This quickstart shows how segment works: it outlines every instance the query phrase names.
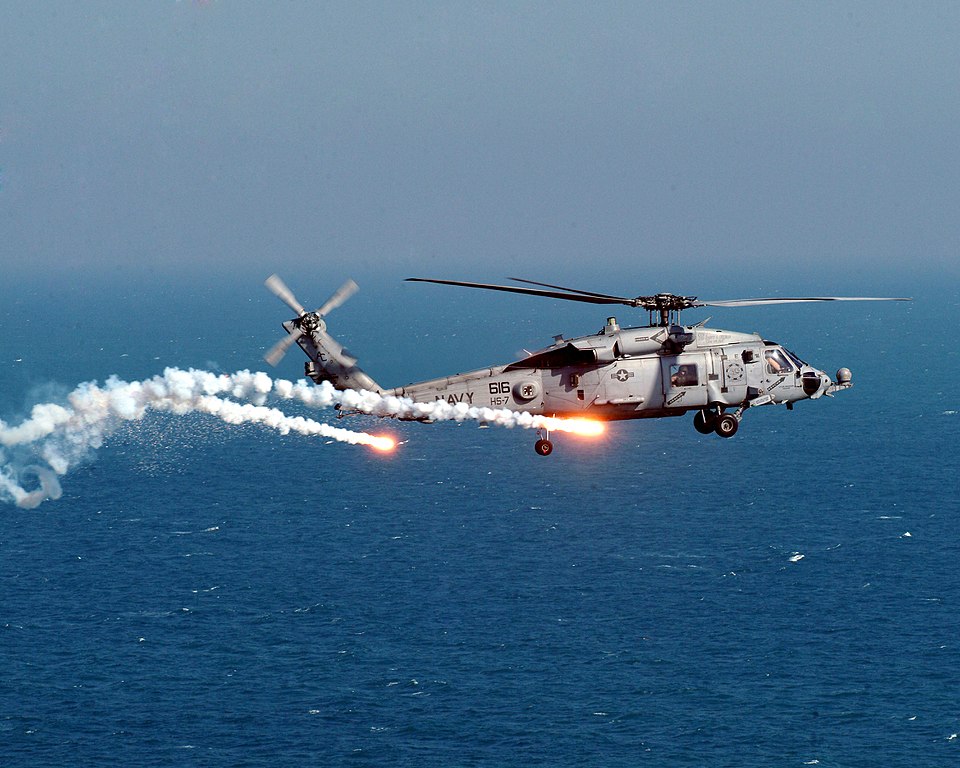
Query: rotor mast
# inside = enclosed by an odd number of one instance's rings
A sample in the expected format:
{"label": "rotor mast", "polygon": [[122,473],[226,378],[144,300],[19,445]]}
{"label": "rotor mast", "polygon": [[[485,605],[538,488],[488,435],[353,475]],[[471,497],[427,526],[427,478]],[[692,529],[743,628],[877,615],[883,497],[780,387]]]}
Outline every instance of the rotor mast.
{"label": "rotor mast", "polygon": [[686,308],[703,306],[696,302],[696,297],[685,297],[664,293],[652,296],[638,297],[634,300],[637,306],[648,310],[650,326],[668,327],[672,325],[680,325],[681,311]]}

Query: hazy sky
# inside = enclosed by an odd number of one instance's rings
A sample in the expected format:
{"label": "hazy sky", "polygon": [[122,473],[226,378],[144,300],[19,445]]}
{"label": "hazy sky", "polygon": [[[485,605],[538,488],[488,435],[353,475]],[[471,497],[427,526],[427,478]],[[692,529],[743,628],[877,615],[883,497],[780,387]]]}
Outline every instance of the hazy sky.
{"label": "hazy sky", "polygon": [[626,279],[630,292],[677,289],[742,273],[772,281],[781,273],[830,288],[828,276],[870,271],[957,276],[960,250],[960,43],[960,6],[956,3],[596,2],[290,3],[157,1],[151,2],[4,2],[0,24],[0,266],[11,275],[98,273],[232,275],[259,279],[275,270],[333,286],[349,274],[416,275],[498,280],[511,273],[607,291]]}

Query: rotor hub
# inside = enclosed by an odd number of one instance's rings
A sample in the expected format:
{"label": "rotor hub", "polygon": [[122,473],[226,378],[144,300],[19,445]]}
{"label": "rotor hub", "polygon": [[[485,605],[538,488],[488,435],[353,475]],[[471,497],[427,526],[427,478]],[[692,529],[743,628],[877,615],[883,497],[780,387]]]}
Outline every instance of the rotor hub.
{"label": "rotor hub", "polygon": [[317,331],[324,331],[326,327],[322,318],[316,313],[307,313],[300,318],[300,326],[305,333],[311,334]]}
{"label": "rotor hub", "polygon": [[652,311],[679,311],[693,307],[702,306],[697,301],[695,296],[679,296],[674,294],[663,293],[651,296],[639,296],[634,299],[634,305]]}
{"label": "rotor hub", "polygon": [[696,296],[681,296],[665,293],[648,296],[639,296],[633,299],[633,305],[647,310],[651,316],[651,324],[656,324],[664,327],[679,323],[679,314],[682,310],[705,305],[698,302]]}

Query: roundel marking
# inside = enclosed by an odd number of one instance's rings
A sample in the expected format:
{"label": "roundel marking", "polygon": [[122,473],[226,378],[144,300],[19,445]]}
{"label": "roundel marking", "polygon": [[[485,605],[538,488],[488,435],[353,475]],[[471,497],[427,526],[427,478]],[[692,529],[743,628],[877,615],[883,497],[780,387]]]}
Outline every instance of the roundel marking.
{"label": "roundel marking", "polygon": [[534,399],[540,395],[540,386],[536,381],[530,380],[526,380],[517,383],[513,389],[515,399],[522,402],[526,402]]}

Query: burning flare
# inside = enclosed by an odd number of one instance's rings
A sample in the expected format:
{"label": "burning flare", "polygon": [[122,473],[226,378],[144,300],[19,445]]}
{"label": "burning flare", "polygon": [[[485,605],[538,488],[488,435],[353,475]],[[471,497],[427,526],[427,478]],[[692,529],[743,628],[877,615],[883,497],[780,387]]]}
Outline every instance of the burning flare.
{"label": "burning flare", "polygon": [[550,431],[560,431],[586,437],[596,437],[602,435],[605,430],[605,426],[604,422],[585,418],[565,418],[543,417],[544,420],[543,427]]}
{"label": "burning flare", "polygon": [[369,445],[376,450],[382,452],[391,452],[396,449],[397,443],[392,437],[383,435],[382,436],[370,435]]}

